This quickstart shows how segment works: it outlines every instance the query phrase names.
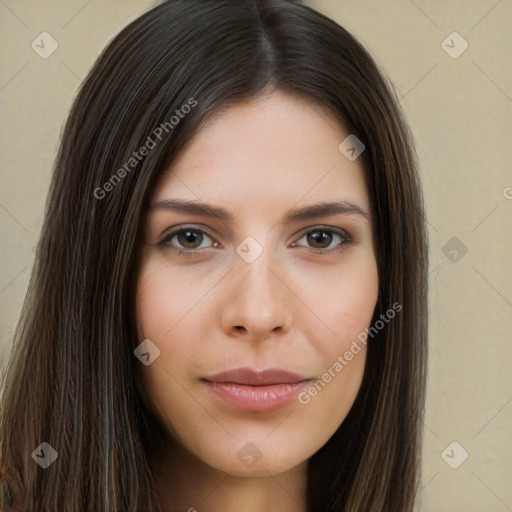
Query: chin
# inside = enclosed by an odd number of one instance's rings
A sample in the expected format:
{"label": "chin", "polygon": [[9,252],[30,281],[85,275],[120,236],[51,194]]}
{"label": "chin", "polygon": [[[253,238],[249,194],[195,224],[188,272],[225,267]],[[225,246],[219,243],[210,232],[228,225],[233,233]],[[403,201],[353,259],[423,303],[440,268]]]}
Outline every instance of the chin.
{"label": "chin", "polygon": [[306,463],[308,459],[316,450],[312,448],[309,453],[302,449],[299,453],[296,446],[286,450],[278,450],[276,446],[263,437],[253,442],[247,441],[247,438],[241,439],[232,439],[229,444],[214,443],[203,448],[199,454],[196,449],[193,454],[209,467],[237,477],[266,477],[283,473]]}

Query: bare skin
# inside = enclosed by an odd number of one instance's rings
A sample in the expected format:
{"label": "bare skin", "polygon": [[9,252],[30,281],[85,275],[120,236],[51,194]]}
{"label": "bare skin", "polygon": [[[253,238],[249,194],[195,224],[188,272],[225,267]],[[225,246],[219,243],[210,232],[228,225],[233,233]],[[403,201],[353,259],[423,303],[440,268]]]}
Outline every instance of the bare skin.
{"label": "bare skin", "polygon": [[[369,201],[360,160],[349,161],[337,148],[348,135],[336,121],[318,107],[276,91],[254,102],[234,106],[201,129],[158,184],[151,204],[174,198],[226,209],[230,219],[154,206],[148,215],[137,293],[137,320],[139,341],[148,339],[158,347],[161,355],[145,368],[150,407],[166,427],[170,439],[154,459],[154,474],[163,511],[254,512],[306,512],[307,460],[327,442],[346,417],[360,388],[366,359],[365,345],[337,372],[332,367],[370,323],[378,295],[378,273],[372,238]],[[241,367],[256,369],[282,368],[308,379],[301,397],[269,411],[245,410],[226,401],[211,389],[206,376]],[[325,202],[350,202],[348,211],[287,220],[290,211]],[[306,393],[320,378],[326,383],[318,392]]]}

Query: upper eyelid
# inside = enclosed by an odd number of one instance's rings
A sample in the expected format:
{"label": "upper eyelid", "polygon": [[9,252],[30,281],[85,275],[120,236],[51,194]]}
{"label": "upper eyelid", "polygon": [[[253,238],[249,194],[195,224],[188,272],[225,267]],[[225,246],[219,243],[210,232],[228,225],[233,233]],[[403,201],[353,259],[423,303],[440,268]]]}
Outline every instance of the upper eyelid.
{"label": "upper eyelid", "polygon": [[191,224],[182,224],[170,228],[164,232],[161,236],[161,240],[166,240],[180,232],[189,229],[189,230],[198,231],[204,233],[212,238],[216,238],[208,229],[204,227]]}
{"label": "upper eyelid", "polygon": [[[304,228],[294,235],[295,238],[301,238],[306,234],[313,231],[318,230],[332,231],[332,232],[341,236],[351,241],[353,237],[346,229],[339,227],[320,224],[315,224],[315,225]],[[215,241],[217,241],[215,236],[213,235],[204,227],[192,224],[183,224],[181,225],[175,226],[169,230],[166,234],[162,235],[161,240],[163,242],[168,241],[180,232],[189,229],[193,231],[198,231],[204,233]],[[189,249],[193,251],[197,249]]]}
{"label": "upper eyelid", "polygon": [[342,234],[348,236],[346,237],[352,238],[351,234],[344,228],[334,226],[318,224],[318,225],[311,226],[307,228],[304,228],[300,231],[301,235],[308,233],[312,231],[319,230],[332,231],[338,234]]}
{"label": "upper eyelid", "polygon": [[[354,237],[346,230],[342,228],[331,226],[327,226],[317,225],[319,226],[314,226],[301,231],[300,235],[296,236],[297,241],[299,240],[309,233],[317,230],[322,231],[330,231],[334,234],[340,236],[343,240],[342,244],[348,244],[353,243]],[[322,248],[318,250],[323,250]]]}

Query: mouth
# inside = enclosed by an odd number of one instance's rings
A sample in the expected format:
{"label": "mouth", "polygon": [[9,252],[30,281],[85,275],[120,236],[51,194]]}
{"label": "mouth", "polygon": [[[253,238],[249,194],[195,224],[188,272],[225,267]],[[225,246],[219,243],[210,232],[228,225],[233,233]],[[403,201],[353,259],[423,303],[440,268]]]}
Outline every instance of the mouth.
{"label": "mouth", "polygon": [[225,403],[230,406],[244,411],[261,412],[269,412],[284,407],[293,401],[312,378],[281,369],[270,369],[260,370],[244,367],[217,373],[202,379],[207,389],[213,393]]}

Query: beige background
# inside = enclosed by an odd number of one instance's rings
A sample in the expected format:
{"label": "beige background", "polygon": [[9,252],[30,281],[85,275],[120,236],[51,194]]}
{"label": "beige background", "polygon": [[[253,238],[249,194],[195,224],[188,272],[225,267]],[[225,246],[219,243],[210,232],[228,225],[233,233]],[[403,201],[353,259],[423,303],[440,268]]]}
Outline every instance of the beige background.
{"label": "beige background", "polygon": [[[428,210],[431,245],[431,314],[429,392],[425,436],[423,485],[420,510],[426,512],[512,512],[512,442],[511,330],[512,326],[512,179],[510,150],[512,102],[512,0],[443,1],[439,0],[311,0],[310,4],[339,22],[360,39],[394,82],[417,142]],[[0,202],[1,255],[0,278],[0,368],[9,356],[12,334],[27,286],[33,259],[32,249],[38,239],[46,193],[63,123],[77,88],[104,46],[120,29],[152,5],[151,0],[0,0],[2,74],[0,78],[2,164]],[[60,45],[48,59],[42,59],[30,46],[44,30]],[[454,30],[470,45],[458,58],[451,58],[440,45]],[[465,452],[470,456],[455,470],[443,460],[442,453],[453,466]],[[463,40],[448,38],[452,53],[462,48]],[[461,243],[468,249],[462,258]]]}

